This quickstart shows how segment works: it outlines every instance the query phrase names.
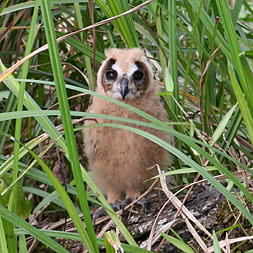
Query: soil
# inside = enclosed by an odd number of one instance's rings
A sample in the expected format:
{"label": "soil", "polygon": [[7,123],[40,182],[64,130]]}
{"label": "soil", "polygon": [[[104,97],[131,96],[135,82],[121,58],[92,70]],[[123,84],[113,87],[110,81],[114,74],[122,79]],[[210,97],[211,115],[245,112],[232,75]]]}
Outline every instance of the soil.
{"label": "soil", "polygon": [[[141,203],[137,202],[130,208],[122,211],[122,220],[136,241],[141,247],[146,248],[149,243],[149,237],[152,230],[153,236],[152,240],[152,251],[156,252],[173,253],[182,252],[166,240],[160,236],[156,238],[156,234],[160,234],[161,230],[174,237],[179,236],[186,243],[192,247],[195,252],[203,252],[199,245],[188,228],[185,220],[181,214],[180,210],[176,209],[163,192],[157,190],[153,190],[145,196]],[[190,193],[182,192],[177,196],[191,213],[205,228],[211,234],[216,230],[219,241],[224,239],[227,232],[230,238],[234,238],[253,234],[253,230],[249,223],[241,217],[237,210],[229,205],[222,195],[209,185],[204,183],[196,185],[191,189]],[[109,217],[100,217],[95,222],[95,228],[97,235],[103,236],[101,231],[114,230],[114,226],[110,221]],[[72,253],[78,253],[85,252],[80,242],[71,240],[58,240],[62,245]],[[61,223],[55,220],[56,218],[50,215],[52,220],[50,225],[59,224],[54,226],[57,230],[74,231],[72,224],[67,222],[67,219],[61,219]],[[209,236],[198,228],[192,221],[191,225],[209,248],[213,243]],[[243,252],[253,248],[253,244],[250,240],[245,242],[247,243],[238,245],[237,252]],[[38,251],[39,247],[35,247],[33,252],[53,252],[51,251]],[[169,231],[163,229],[171,223]],[[42,222],[38,227],[44,227],[46,223]],[[119,239],[124,243],[124,238]],[[105,252],[102,247],[100,252]],[[94,208],[93,213],[98,209]],[[47,225],[51,222],[47,220]],[[185,199],[186,193],[188,197]]]}

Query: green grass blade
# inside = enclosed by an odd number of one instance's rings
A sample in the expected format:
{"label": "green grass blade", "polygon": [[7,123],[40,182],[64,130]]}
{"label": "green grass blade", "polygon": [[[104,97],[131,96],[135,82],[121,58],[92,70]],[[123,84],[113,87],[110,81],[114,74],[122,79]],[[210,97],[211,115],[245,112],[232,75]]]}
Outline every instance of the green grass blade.
{"label": "green grass blade", "polygon": [[[139,43],[137,39],[137,35],[134,26],[132,19],[128,16],[124,16],[126,17],[122,17],[119,19],[114,21],[115,28],[119,31],[122,38],[126,44],[129,48],[133,47],[137,47]],[[97,3],[102,10],[110,17],[115,16],[129,9],[129,6],[126,1],[118,1],[110,0],[106,3],[102,0],[96,0]]]}
{"label": "green grass blade", "polygon": [[96,235],[93,228],[89,208],[87,197],[87,193],[84,188],[81,172],[80,164],[77,149],[71,118],[69,111],[69,107],[65,85],[62,66],[61,65],[58,50],[58,46],[56,40],[55,28],[53,23],[53,19],[50,7],[50,3],[44,0],[40,0],[40,4],[42,12],[43,20],[45,27],[46,35],[48,43],[50,59],[54,77],[56,84],[56,88],[57,96],[60,107],[64,127],[64,131],[66,140],[67,151],[71,166],[72,171],[77,189],[80,207],[84,215],[88,233],[93,246],[93,252],[98,252],[98,247],[96,241]]}
{"label": "green grass blade", "polygon": [[[46,245],[53,250],[58,253],[70,253],[59,244],[55,241],[50,238],[40,231],[32,226],[23,219],[19,217],[15,214],[11,212],[0,204],[0,216],[1,216],[6,220],[16,226],[22,228],[27,231],[31,235],[37,239],[42,242]],[[5,252],[9,252],[7,251],[2,251]]]}
{"label": "green grass blade", "polygon": [[219,247],[219,242],[217,237],[214,231],[213,234],[213,241],[214,253],[221,253],[222,252],[220,246]]}
{"label": "green grass blade", "polygon": [[[171,74],[173,83],[174,83],[173,87],[174,87],[173,91],[173,95],[176,100],[179,101],[179,91],[177,83],[178,83],[177,78],[178,80],[177,67],[177,47],[178,49],[177,42],[178,40],[176,24],[177,13],[176,10],[176,1],[174,0],[168,0],[168,13],[169,11],[168,20],[168,35],[169,39],[170,53],[169,64],[168,68]],[[177,108],[174,102],[172,103],[173,107],[171,109],[176,115],[177,113]]]}
{"label": "green grass blade", "polygon": [[61,198],[63,202],[66,209],[67,209],[68,213],[74,224],[77,230],[78,231],[83,242],[86,246],[90,252],[94,252],[94,247],[93,243],[90,239],[90,235],[87,233],[83,223],[80,218],[73,203],[68,195],[65,190],[63,185],[61,184],[57,178],[49,168],[34,152],[30,151],[30,152],[36,160],[38,163],[43,169],[54,186],[57,192]]}
{"label": "green grass blade", "polygon": [[189,246],[183,241],[174,237],[168,235],[164,233],[162,233],[162,235],[168,242],[172,244],[183,252],[186,253],[194,253],[194,252],[190,246]]}
{"label": "green grass blade", "polygon": [[7,242],[6,237],[5,227],[4,224],[3,217],[0,216],[0,251],[3,252],[8,252]]}
{"label": "green grass blade", "polygon": [[20,235],[19,238],[19,253],[28,253],[27,247],[26,244],[26,239],[24,235]]}
{"label": "green grass blade", "polygon": [[[205,28],[209,33],[213,33],[215,25],[215,20],[210,17],[207,13],[203,7],[200,12],[199,17],[202,23]],[[217,31],[216,36],[214,39],[214,40],[221,49],[224,54],[229,58],[230,58],[230,53],[228,49],[228,47],[220,32]],[[194,12],[199,9],[199,1],[191,0],[187,1],[190,3]]]}
{"label": "green grass blade", "polygon": [[234,90],[238,103],[240,107],[241,113],[246,125],[249,134],[250,140],[251,138],[251,143],[253,143],[253,122],[252,111],[251,111],[247,100],[246,99],[244,94],[238,82],[232,66],[229,62],[228,70],[230,75],[231,80],[231,84]]}
{"label": "green grass blade", "polygon": [[[56,129],[52,123],[49,119],[44,117],[42,118],[38,117],[36,119],[44,130],[49,134],[51,138],[55,140],[61,148],[65,149],[65,144],[60,136],[59,132]],[[5,84],[17,98],[18,96],[20,87],[19,84],[13,76],[10,76],[3,81]],[[32,110],[40,110],[40,108],[33,98],[27,93],[25,91],[24,98],[24,104],[27,109]],[[4,72],[6,69],[2,62],[0,60],[0,71]]]}
{"label": "green grass blade", "polygon": [[[12,172],[13,181],[17,180],[19,170],[18,163],[18,156],[20,145],[19,145],[21,138],[22,119],[16,119],[15,129],[15,133],[14,154],[14,164]],[[26,50],[25,51],[25,55],[27,55],[31,52],[32,48],[37,32],[37,25],[36,25],[38,14],[38,6],[35,6],[32,19],[31,25],[31,29],[29,33]],[[14,228],[13,224],[6,222],[6,226],[8,226],[7,230],[12,232],[7,239],[8,248],[10,253],[13,252],[13,253],[17,252],[17,239],[14,233]],[[18,187],[17,184],[12,188],[8,206],[9,210],[16,213],[17,212],[16,208],[17,208],[16,204],[19,197],[17,193]],[[21,83],[18,96],[17,109],[19,111],[21,111],[23,107],[24,96],[25,90],[25,83]],[[26,78],[28,72],[29,64],[28,60],[22,67],[20,77],[22,78]]]}

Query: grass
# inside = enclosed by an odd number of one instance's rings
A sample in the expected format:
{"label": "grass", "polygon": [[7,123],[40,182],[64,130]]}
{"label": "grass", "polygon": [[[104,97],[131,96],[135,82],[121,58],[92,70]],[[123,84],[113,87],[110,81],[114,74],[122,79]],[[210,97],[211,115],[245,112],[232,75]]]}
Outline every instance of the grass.
{"label": "grass", "polygon": [[[164,90],[161,95],[174,128],[132,107],[105,97],[104,98],[139,114],[149,122],[134,122],[164,131],[176,138],[175,148],[162,140],[138,129],[124,126],[125,119],[112,118],[116,122],[97,127],[120,127],[144,136],[171,152],[176,157],[173,167],[168,170],[176,176],[179,187],[194,182],[193,172],[209,182],[231,203],[246,220],[245,224],[253,224],[253,216],[250,211],[253,201],[251,190],[252,185],[253,105],[251,95],[253,91],[252,52],[253,6],[250,0],[237,0],[232,9],[226,1],[174,1],[148,1],[144,3],[136,0],[116,1],[52,1],[39,0],[27,2],[17,1],[4,1],[0,6],[0,106],[0,252],[26,252],[30,245],[25,235],[28,233],[55,252],[68,252],[54,238],[74,238],[85,244],[89,252],[99,252],[100,244],[104,243],[108,252],[114,252],[110,242],[121,245],[116,234],[111,231],[106,235],[104,241],[98,240],[92,223],[89,204],[95,200],[86,189],[87,184],[102,206],[106,209],[127,243],[122,246],[126,252],[150,252],[146,249],[141,249],[131,234],[107,203],[103,195],[93,182],[86,170],[80,162],[76,135],[81,129],[74,124],[72,120],[83,117],[107,117],[103,115],[92,115],[85,112],[89,102],[88,96],[102,96],[92,91],[95,86],[96,72],[104,56],[104,49],[112,47],[140,47],[148,49],[161,66],[160,78],[164,85]],[[27,218],[34,214],[34,210],[43,212],[52,202],[65,211],[72,220],[78,233],[42,231],[29,224]],[[52,149],[62,152],[68,161],[74,178],[66,187],[62,187],[52,172],[54,158],[46,159]],[[169,233],[160,235],[184,252],[197,252],[179,237]],[[214,230],[212,242],[216,252],[221,252],[218,233]],[[25,194],[38,199],[33,210],[29,207]],[[242,180],[235,175],[239,170],[249,174],[249,180]],[[222,183],[216,180],[216,175],[225,175],[227,180]],[[25,212],[21,215],[18,203],[24,203]],[[241,235],[248,241],[246,230],[242,229]],[[40,184],[46,184],[48,189],[38,189]],[[125,12],[127,14],[119,18],[113,17]],[[32,178],[33,186],[27,184]],[[240,199],[236,194],[237,190],[241,195]],[[237,247],[231,244],[231,251]],[[83,31],[72,33],[79,29]]]}

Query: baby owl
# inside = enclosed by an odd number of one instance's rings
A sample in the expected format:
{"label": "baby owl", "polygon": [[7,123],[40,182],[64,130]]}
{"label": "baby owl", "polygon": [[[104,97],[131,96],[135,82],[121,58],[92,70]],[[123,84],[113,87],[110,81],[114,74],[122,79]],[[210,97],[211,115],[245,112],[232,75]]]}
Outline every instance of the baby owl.
{"label": "baby owl", "polygon": [[[109,202],[114,203],[119,200],[126,199],[135,199],[152,183],[149,179],[157,174],[156,163],[162,168],[168,167],[171,160],[168,153],[156,144],[141,136],[123,129],[107,127],[90,127],[84,129],[84,137],[85,149],[89,164],[88,166],[96,183],[106,195]],[[124,102],[146,112],[162,121],[167,121],[167,114],[161,103],[159,95],[159,81],[154,80],[152,69],[147,59],[143,50],[138,48],[128,49],[118,49],[112,48],[105,51],[106,58],[99,70],[97,76],[97,87],[96,91],[101,94]],[[135,113],[119,106],[94,96],[91,104],[88,110],[91,113],[103,114],[143,121],[147,121]],[[172,143],[173,139],[163,132],[153,129],[135,125],[119,122],[128,126],[137,127]],[[112,123],[112,121],[103,119],[97,119],[97,123]],[[94,124],[94,120],[87,120],[85,125]]]}

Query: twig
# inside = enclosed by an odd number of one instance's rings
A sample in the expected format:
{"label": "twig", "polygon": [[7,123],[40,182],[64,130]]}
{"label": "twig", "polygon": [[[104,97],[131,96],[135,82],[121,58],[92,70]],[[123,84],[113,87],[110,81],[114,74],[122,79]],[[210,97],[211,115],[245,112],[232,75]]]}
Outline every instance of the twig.
{"label": "twig", "polygon": [[[90,30],[103,25],[111,22],[119,18],[130,14],[131,13],[135,12],[154,1],[156,0],[149,0],[135,7],[120,14],[101,21],[96,23],[96,24],[91,25],[84,28],[67,34],[62,36],[57,39],[57,42],[61,42],[69,37],[84,31]],[[0,74],[0,82],[1,82],[14,72],[18,67],[31,58],[36,55],[48,49],[48,44],[46,44],[34,51],[30,54],[18,61],[4,72]],[[0,63],[2,64],[2,62],[0,59]]]}
{"label": "twig", "polygon": [[[219,246],[222,247],[226,246],[228,243],[229,241],[229,245],[234,244],[232,243],[236,243],[248,240],[253,240],[253,236],[249,236],[241,237],[233,239],[228,239],[226,235],[226,237],[225,240],[219,242]],[[208,251],[209,253],[214,252],[214,248],[213,246],[209,248],[208,247]]]}
{"label": "twig", "polygon": [[[189,220],[190,220],[201,230],[209,237],[212,238],[212,236],[206,229],[192,214],[184,205],[182,207],[182,202],[171,192],[169,190],[166,184],[165,176],[163,172],[159,169],[160,180],[161,182],[162,188],[164,192],[169,199],[171,199],[172,204],[178,209],[182,208],[181,209],[181,212],[180,212],[184,220],[185,219],[186,220],[187,218],[187,225],[189,228]],[[196,236],[196,232],[197,233],[193,227],[191,225],[191,231],[190,231],[197,242],[198,242],[202,249],[207,249],[207,247],[204,243],[204,242],[199,240],[199,236]],[[192,230],[193,228],[194,232],[193,234]]]}

